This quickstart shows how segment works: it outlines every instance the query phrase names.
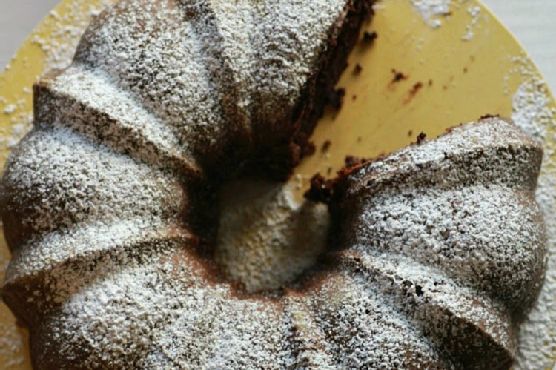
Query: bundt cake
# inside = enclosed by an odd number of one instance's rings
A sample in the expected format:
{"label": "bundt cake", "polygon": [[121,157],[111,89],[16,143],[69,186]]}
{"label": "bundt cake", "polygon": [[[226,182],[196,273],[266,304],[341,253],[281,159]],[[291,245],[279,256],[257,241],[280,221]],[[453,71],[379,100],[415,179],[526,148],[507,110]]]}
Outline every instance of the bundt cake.
{"label": "bundt cake", "polygon": [[[213,243],[218,243],[218,192],[223,182],[239,176],[284,180],[306,151],[308,138],[358,36],[360,25],[372,13],[369,0],[123,0],[95,19],[80,43],[72,66],[43,78],[35,87],[35,126],[11,154],[1,184],[1,212],[5,236],[13,255],[3,289],[4,300],[30,329],[33,364],[36,369],[172,369],[505,369],[514,361],[517,326],[534,300],[542,280],[545,263],[544,223],[534,197],[543,148],[510,123],[496,117],[461,126],[439,138],[345,171],[335,184],[330,202],[330,241],[326,251],[307,245],[320,258],[312,266],[299,262],[308,258],[299,249],[280,261],[303,271],[275,286],[257,274],[255,283],[226,278],[219,269]],[[238,263],[264,265],[272,255],[267,255]],[[288,204],[279,194],[270,199]]]}

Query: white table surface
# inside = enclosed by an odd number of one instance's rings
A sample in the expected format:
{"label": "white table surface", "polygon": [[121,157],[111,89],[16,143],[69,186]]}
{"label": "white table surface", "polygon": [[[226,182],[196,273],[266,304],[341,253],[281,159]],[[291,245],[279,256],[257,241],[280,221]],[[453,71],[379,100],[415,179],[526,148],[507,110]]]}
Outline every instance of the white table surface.
{"label": "white table surface", "polygon": [[[538,65],[552,89],[556,94],[556,22],[554,18],[556,14],[556,0],[482,0],[486,5],[490,7],[510,30],[515,34]],[[35,26],[59,0],[0,0],[0,69],[4,67],[26,36]]]}

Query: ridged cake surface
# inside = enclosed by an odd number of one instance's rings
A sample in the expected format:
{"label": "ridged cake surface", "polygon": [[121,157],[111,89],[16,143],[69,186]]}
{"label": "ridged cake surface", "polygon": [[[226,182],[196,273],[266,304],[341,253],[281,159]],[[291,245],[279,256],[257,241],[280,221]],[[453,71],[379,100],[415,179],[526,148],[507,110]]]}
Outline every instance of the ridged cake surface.
{"label": "ridged cake surface", "polygon": [[330,210],[339,232],[322,265],[277,294],[242,294],[235,285],[215,278],[211,267],[199,256],[196,219],[198,189],[234,172],[228,166],[235,161],[250,163],[267,147],[292,156],[285,161],[291,166],[322,109],[321,90],[336,80],[353,37],[370,2],[343,0],[236,0],[230,1],[124,0],[102,14],[86,32],[71,67],[43,78],[35,88],[35,127],[11,154],[2,181],[2,217],[6,238],[13,254],[3,290],[4,300],[31,330],[32,361],[37,369],[111,368],[242,369],[332,369],[355,368],[414,369],[492,369],[509,367],[515,355],[517,326],[539,291],[545,264],[544,227],[534,196],[543,149],[513,125],[496,117],[461,126],[440,138],[361,166],[344,179]]}

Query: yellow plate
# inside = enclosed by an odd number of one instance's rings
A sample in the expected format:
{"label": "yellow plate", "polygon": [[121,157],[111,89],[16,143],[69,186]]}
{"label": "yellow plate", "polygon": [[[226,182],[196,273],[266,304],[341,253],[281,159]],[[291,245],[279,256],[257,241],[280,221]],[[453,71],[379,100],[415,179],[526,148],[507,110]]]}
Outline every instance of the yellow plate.
{"label": "yellow plate", "polygon": [[[450,10],[441,15],[429,14],[421,8],[426,1],[406,0],[386,0],[378,6],[376,18],[367,28],[378,32],[379,38],[372,47],[360,45],[351,56],[350,65],[339,83],[347,91],[341,112],[327,114],[316,130],[314,140],[318,149],[329,139],[332,144],[326,153],[319,150],[296,170],[290,185],[299,196],[314,172],[333,173],[342,166],[345,155],[372,157],[408,145],[422,131],[432,138],[455,124],[476,119],[484,114],[498,114],[516,119],[521,125],[545,141],[546,158],[540,182],[540,202],[547,212],[555,211],[556,179],[554,161],[556,110],[554,100],[536,68],[513,37],[480,2],[472,0],[451,1]],[[80,35],[93,14],[115,0],[63,0],[37,28],[22,46],[8,68],[0,75],[0,164],[4,163],[10,148],[30,127],[32,107],[31,85],[47,69],[66,65]],[[554,252],[547,279],[552,283],[541,292],[540,306],[532,312],[535,323],[528,323],[523,331],[528,338],[520,353],[520,366],[537,369],[552,368],[556,361],[556,311],[553,307],[555,275]],[[0,303],[0,363],[7,369],[30,369],[25,331],[16,327],[14,318],[6,307]],[[552,251],[556,240],[556,216],[547,213]],[[3,239],[0,243],[0,276],[10,256]],[[406,78],[393,84],[394,71],[402,73]],[[357,64],[363,67],[360,75],[352,72]]]}

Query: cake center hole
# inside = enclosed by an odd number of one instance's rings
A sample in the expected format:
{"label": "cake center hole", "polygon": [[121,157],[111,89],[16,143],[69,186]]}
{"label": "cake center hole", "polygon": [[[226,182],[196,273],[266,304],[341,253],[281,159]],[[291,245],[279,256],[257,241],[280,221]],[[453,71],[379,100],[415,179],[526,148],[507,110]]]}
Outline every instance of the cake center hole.
{"label": "cake center hole", "polygon": [[241,179],[227,184],[220,190],[220,215],[215,254],[215,260],[225,276],[229,281],[240,285],[248,293],[278,290],[286,287],[301,277],[303,273],[315,265],[319,257],[326,250],[329,215],[326,206],[309,202],[301,204],[296,203],[286,185],[260,180],[249,180]]}

